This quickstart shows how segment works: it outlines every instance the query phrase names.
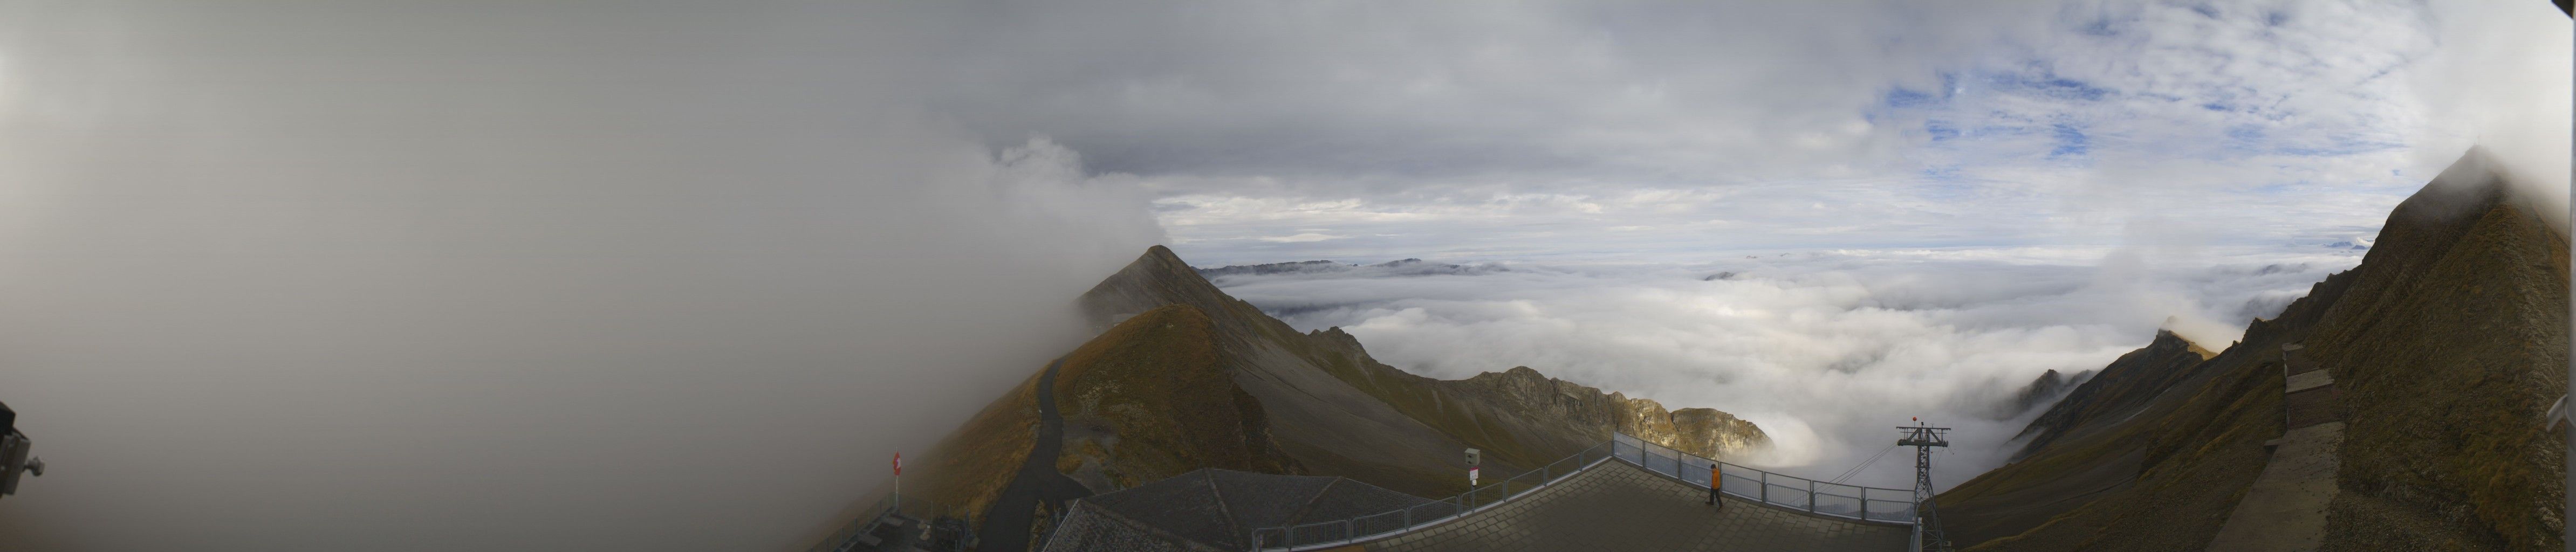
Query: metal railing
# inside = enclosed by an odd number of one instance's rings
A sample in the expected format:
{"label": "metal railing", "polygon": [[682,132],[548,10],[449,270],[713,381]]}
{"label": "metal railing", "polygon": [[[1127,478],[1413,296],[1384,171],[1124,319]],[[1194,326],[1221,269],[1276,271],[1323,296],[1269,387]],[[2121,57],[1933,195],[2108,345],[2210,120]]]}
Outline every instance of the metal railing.
{"label": "metal railing", "polygon": [[896,495],[889,495],[882,498],[859,517],[849,523],[822,542],[814,551],[819,552],[847,552],[856,548],[859,544],[859,537],[866,534],[888,515],[896,513]]}
{"label": "metal railing", "polygon": [[[890,494],[882,497],[824,540],[809,548],[807,552],[844,552],[877,548],[861,538],[873,535],[881,525],[900,518],[908,531],[919,531],[926,527],[937,527],[939,542],[952,547],[966,545],[973,535],[961,533],[970,529],[961,518],[956,517],[957,511],[923,493],[898,495]],[[931,544],[924,543],[915,545],[923,550],[940,550]]]}
{"label": "metal railing", "polygon": [[1844,485],[1795,477],[1703,458],[1623,434],[1614,434],[1614,439],[1533,470],[1455,496],[1395,510],[1337,520],[1251,529],[1251,542],[1259,550],[1311,550],[1382,539],[1472,514],[1546,487],[1611,460],[1622,461],[1689,484],[1707,486],[1709,465],[1716,462],[1727,482],[1721,491],[1728,495],[1821,516],[1892,525],[1916,525],[1913,490]]}
{"label": "metal railing", "polygon": [[1251,535],[1255,548],[1297,550],[1337,546],[1387,537],[1475,513],[1548,486],[1610,459],[1613,443],[1602,443],[1537,469],[1480,486],[1465,493],[1400,509],[1344,519],[1294,525],[1253,529]]}
{"label": "metal railing", "polygon": [[1886,524],[1911,524],[1915,522],[1915,495],[1913,490],[1846,485],[1790,476],[1701,457],[1618,433],[1613,439],[1614,457],[1656,473],[1698,486],[1708,486],[1708,467],[1713,463],[1720,465],[1725,482],[1721,491],[1730,496],[1823,516]]}

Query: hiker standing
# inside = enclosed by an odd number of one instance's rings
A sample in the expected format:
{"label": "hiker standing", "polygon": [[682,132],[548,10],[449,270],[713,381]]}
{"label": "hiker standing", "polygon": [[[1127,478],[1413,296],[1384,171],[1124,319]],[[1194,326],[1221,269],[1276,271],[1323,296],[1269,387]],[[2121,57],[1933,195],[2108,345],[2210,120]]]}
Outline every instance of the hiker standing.
{"label": "hiker standing", "polygon": [[1712,462],[1710,466],[1709,496],[1707,504],[1711,505],[1722,511],[1723,504],[1720,498],[1720,492],[1722,485],[1722,478],[1718,462]]}

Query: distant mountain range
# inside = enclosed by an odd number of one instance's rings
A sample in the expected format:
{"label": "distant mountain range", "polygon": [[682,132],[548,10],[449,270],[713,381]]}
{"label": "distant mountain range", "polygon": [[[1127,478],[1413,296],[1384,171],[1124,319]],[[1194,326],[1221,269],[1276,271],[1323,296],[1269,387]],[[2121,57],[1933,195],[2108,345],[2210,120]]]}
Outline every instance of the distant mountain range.
{"label": "distant mountain range", "polygon": [[1510,271],[1505,266],[1491,264],[1475,265],[1460,265],[1427,262],[1417,257],[1369,265],[1337,263],[1329,260],[1321,260],[1245,265],[1232,265],[1214,268],[1193,268],[1198,275],[1212,282],[1222,282],[1225,278],[1233,276],[1262,275],[1330,274],[1341,275],[1355,273],[1366,275],[1406,276],[1419,275],[1474,275]]}

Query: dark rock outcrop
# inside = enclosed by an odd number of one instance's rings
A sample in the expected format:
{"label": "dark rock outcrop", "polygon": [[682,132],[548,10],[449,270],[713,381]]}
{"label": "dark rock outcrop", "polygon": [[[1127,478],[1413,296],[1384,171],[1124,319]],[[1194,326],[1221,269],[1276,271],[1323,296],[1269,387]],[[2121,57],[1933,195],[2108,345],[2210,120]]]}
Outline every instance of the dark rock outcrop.
{"label": "dark rock outcrop", "polygon": [[1722,458],[1770,446],[1768,437],[1756,425],[1715,409],[1691,408],[1668,412],[1662,404],[1649,399],[1631,399],[1618,392],[1604,393],[1598,389],[1548,377],[1524,365],[1502,372],[1485,372],[1464,380],[1435,382],[1460,394],[1480,396],[1516,414],[1536,419],[1557,419],[1599,427],[1600,431],[1625,433],[1700,456]]}
{"label": "dark rock outcrop", "polygon": [[1997,419],[2009,419],[2043,406],[2053,406],[2058,400],[2095,374],[2097,370],[2088,370],[2069,376],[2051,368],[2017,391],[1996,407],[1993,417]]}

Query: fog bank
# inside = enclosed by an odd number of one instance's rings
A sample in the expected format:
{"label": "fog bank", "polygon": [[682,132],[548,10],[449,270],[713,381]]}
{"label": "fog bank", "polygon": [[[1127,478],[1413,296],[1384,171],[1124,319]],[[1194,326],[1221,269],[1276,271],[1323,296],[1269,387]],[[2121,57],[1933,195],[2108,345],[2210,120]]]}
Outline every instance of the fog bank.
{"label": "fog bank", "polygon": [[887,454],[920,447],[1082,337],[1068,301],[1161,236],[1141,196],[1117,183],[1087,179],[1072,151],[1026,135],[998,148],[917,107],[918,45],[951,18],[925,9],[827,3],[9,2],[0,4],[0,391],[53,469],[0,502],[0,550],[730,550],[790,547],[885,476]]}

